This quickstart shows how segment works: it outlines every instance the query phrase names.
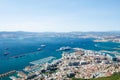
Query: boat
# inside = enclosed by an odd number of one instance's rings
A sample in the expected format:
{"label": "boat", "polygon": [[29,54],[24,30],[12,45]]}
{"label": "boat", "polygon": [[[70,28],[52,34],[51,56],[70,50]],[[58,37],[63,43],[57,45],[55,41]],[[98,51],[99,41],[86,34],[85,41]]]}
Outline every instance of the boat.
{"label": "boat", "polygon": [[20,56],[14,56],[11,58],[18,58]]}
{"label": "boat", "polygon": [[37,51],[41,51],[46,45],[42,45],[44,44],[40,45],[39,49],[38,47],[37,50]]}
{"label": "boat", "polygon": [[71,50],[71,47],[67,46],[66,47],[62,47],[55,51],[64,51]]}
{"label": "boat", "polygon": [[45,47],[47,45],[43,45],[42,43],[41,47]]}
{"label": "boat", "polygon": [[12,80],[16,80],[18,79],[14,76],[13,76],[8,77]]}
{"label": "boat", "polygon": [[23,55],[19,55],[19,57],[22,57],[26,55],[24,53]]}
{"label": "boat", "polygon": [[26,55],[24,54],[20,55],[13,56],[10,58],[15,58],[24,57]]}
{"label": "boat", "polygon": [[5,48],[5,50],[8,50],[10,48]]}
{"label": "boat", "polygon": [[8,52],[6,52],[5,51],[4,56],[6,56],[11,53]]}
{"label": "boat", "polygon": [[37,51],[40,51],[41,49],[42,48],[38,48]]}

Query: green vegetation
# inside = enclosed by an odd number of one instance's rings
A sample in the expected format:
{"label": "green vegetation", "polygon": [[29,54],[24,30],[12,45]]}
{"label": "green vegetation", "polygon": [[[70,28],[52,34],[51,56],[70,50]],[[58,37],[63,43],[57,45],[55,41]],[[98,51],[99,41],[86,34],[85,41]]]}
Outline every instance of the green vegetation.
{"label": "green vegetation", "polygon": [[73,78],[71,79],[74,80],[120,80],[120,71],[119,73],[115,73],[111,76],[107,77],[104,77],[92,79],[83,79],[77,78],[79,79]]}

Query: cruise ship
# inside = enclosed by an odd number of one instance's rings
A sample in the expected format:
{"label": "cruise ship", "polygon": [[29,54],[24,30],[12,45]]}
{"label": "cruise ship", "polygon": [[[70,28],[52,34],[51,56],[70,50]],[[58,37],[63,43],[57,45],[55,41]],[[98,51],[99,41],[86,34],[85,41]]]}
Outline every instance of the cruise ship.
{"label": "cruise ship", "polygon": [[57,51],[62,51],[71,50],[71,47],[67,46],[66,47],[62,47],[56,50]]}

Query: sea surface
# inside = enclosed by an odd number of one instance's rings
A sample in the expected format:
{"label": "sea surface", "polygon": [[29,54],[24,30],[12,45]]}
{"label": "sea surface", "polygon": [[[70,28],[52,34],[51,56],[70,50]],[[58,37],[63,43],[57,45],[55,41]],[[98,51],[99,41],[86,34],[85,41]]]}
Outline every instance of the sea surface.
{"label": "sea surface", "polygon": [[[92,38],[73,38],[57,37],[33,37],[29,38],[12,38],[4,39],[0,39],[0,74],[13,70],[21,70],[26,66],[30,65],[29,62],[40,59],[45,58],[51,56],[58,58],[60,58],[62,53],[62,52],[55,51],[61,47],[65,46],[69,46],[73,48],[76,47],[92,50],[97,50],[95,51],[103,50],[116,51],[120,52],[120,50],[114,48],[120,48],[120,43],[106,42],[93,42],[94,39]],[[24,55],[24,56],[16,58],[12,58],[19,55]],[[10,54],[6,55],[5,55],[3,54],[7,52]],[[46,45],[45,47],[41,48],[41,46],[42,45]],[[40,48],[42,49],[40,51],[36,50],[39,48]]]}

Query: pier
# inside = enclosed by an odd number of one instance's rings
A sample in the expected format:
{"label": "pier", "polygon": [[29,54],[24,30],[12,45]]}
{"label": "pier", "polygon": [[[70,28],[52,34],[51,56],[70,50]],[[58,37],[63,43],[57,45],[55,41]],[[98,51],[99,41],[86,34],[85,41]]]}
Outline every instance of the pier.
{"label": "pier", "polygon": [[10,71],[6,73],[2,74],[0,74],[0,78],[2,78],[15,73],[17,71],[15,70],[11,71]]}
{"label": "pier", "polygon": [[41,64],[52,61],[52,60],[56,58],[52,56],[45,58],[34,61],[30,62],[32,64],[37,65]]}

